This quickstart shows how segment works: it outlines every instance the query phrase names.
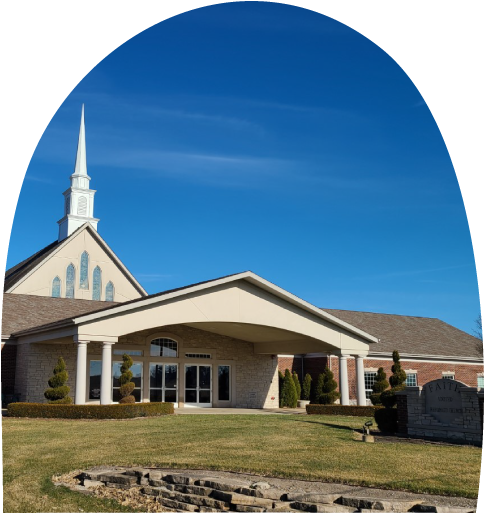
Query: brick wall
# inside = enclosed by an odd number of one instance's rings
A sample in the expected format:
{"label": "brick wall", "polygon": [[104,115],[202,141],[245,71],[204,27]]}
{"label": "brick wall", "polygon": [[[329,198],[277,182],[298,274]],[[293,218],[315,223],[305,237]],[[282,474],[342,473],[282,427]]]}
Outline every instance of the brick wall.
{"label": "brick wall", "polygon": [[1,368],[2,390],[2,394],[13,394],[14,392],[17,349],[16,345],[7,343],[2,346],[1,355]]}

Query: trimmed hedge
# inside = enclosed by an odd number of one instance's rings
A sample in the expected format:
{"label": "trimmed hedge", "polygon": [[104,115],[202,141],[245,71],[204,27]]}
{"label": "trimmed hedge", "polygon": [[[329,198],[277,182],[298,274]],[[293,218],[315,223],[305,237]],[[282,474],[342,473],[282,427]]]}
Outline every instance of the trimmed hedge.
{"label": "trimmed hedge", "polygon": [[26,403],[18,402],[16,403],[10,403],[7,407],[8,415],[12,417],[51,418],[82,419],[122,419],[142,417],[151,417],[165,415],[174,413],[174,407],[173,403],[166,403],[158,402],[127,404],[93,405],[54,404],[32,403]]}
{"label": "trimmed hedge", "polygon": [[367,406],[345,405],[330,405],[310,404],[305,407],[308,415],[335,415],[350,416],[373,417],[375,412],[383,408],[380,406]]}

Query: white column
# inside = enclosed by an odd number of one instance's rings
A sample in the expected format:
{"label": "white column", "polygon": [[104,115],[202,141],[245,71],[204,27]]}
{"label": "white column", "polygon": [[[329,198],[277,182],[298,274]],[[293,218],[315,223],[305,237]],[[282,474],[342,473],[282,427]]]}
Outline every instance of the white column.
{"label": "white column", "polygon": [[101,404],[112,404],[112,348],[113,342],[103,342],[102,353],[101,385],[101,395],[100,400]]}
{"label": "white column", "polygon": [[348,376],[347,361],[348,355],[339,355],[339,372],[340,390],[341,398],[340,400],[342,405],[349,405],[349,393]]}
{"label": "white column", "polygon": [[76,376],[75,399],[75,404],[85,404],[86,398],[86,385],[87,363],[87,347],[88,341],[77,341],[77,361]]}
{"label": "white column", "polygon": [[366,404],[365,379],[364,381],[364,356],[360,355],[356,355],[356,369],[357,391],[357,404],[360,406],[365,406]]}

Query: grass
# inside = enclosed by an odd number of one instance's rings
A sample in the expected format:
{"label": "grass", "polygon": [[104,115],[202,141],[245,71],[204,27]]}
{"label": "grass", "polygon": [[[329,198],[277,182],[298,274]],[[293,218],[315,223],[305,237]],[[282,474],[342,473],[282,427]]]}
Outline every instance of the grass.
{"label": "grass", "polygon": [[283,415],[211,415],[178,415],[147,419],[106,421],[3,419],[4,509],[5,513],[46,511],[128,511],[119,505],[53,486],[50,480],[53,475],[102,464],[135,465],[239,471],[269,476],[337,482],[420,492],[476,498],[478,493],[481,451],[477,447],[426,445],[404,443],[366,444],[353,440],[353,428],[360,428],[367,419],[350,417]]}

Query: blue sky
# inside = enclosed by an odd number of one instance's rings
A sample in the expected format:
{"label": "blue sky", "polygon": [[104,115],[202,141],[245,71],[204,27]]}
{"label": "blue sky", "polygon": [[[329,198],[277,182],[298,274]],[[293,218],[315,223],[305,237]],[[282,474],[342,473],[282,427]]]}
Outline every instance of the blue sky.
{"label": "blue sky", "polygon": [[381,49],[355,31],[327,17],[295,7],[269,3],[246,2],[219,5],[192,11],[158,24],[124,44],[92,70],[65,101],[44,132],[29,166],[16,213],[7,262],[8,268],[57,238],[57,220],[62,217],[63,199],[74,165],[81,104],[85,102],[88,169],[96,194],[95,215],[101,219],[98,231],[150,293],[249,269],[315,305],[323,307],[436,317],[472,333],[479,310],[477,282],[467,219],[453,167],[437,125],[417,89],[399,66]]}

